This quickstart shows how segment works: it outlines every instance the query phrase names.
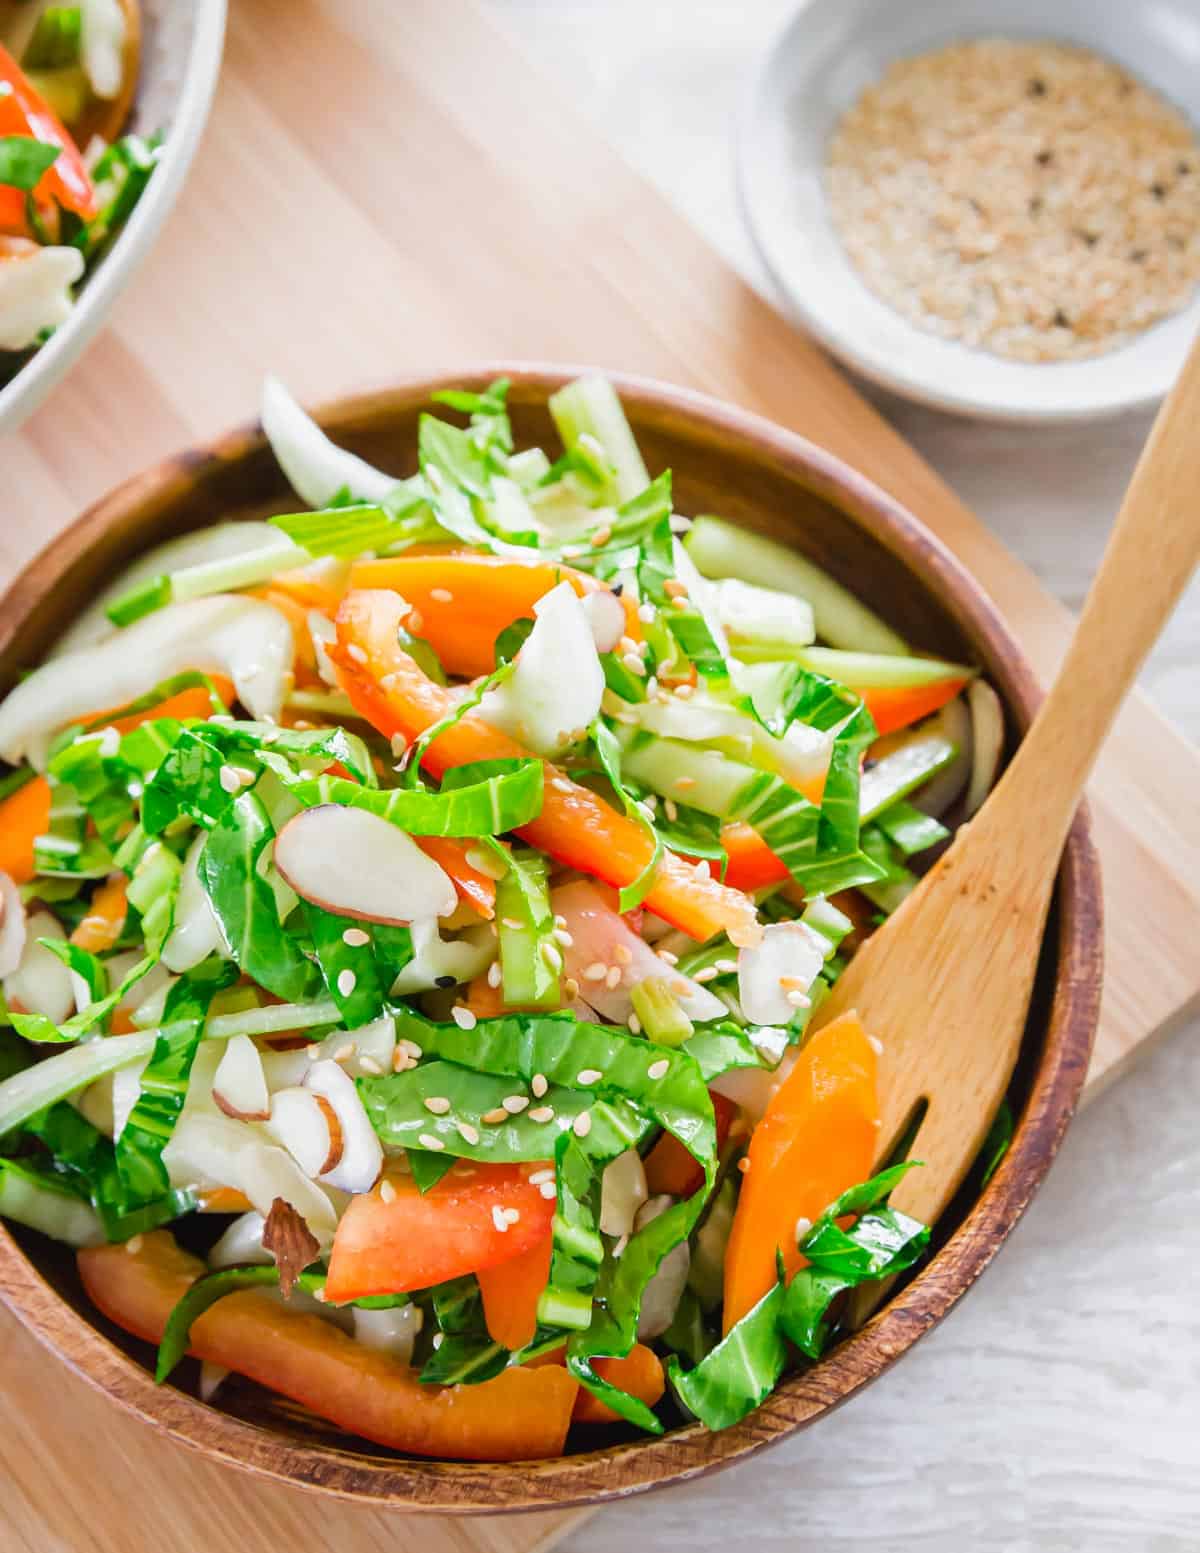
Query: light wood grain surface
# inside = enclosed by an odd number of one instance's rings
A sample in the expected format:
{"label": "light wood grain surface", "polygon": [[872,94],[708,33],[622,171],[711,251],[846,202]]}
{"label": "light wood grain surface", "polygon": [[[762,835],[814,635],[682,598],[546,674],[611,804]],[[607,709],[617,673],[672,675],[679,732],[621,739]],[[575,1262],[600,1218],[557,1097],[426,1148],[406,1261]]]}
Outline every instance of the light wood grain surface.
{"label": "light wood grain surface", "polygon": [[[310,400],[418,368],[495,354],[584,359],[692,383],[774,416],[861,463],[935,526],[988,583],[1046,673],[1063,650],[1065,617],[1003,550],[801,340],[789,333],[576,119],[580,100],[682,197],[701,183],[726,200],[722,163],[737,65],[782,6],[751,0],[738,6],[492,0],[489,16],[455,0],[409,0],[400,27],[391,0],[238,0],[224,84],[195,176],[160,248],[81,368],[1,455],[0,566],[17,565],[85,502],[143,463],[252,412],[261,370],[270,365]],[[1064,1418],[1097,1449],[1118,1439],[1093,1408],[1079,1418],[1033,1337],[1047,1327],[1076,1342],[1071,1379],[1108,1375],[1111,1418],[1138,1415],[1125,1392],[1144,1397],[1129,1494],[1143,1489],[1138,1525],[1162,1549],[1187,1548],[1183,1494],[1159,1492],[1200,1436],[1195,1348],[1170,1349],[1171,1316],[1160,1317],[1144,1254],[1124,1282],[1097,1251],[1095,1215],[1120,1228],[1135,1204],[1150,1238],[1166,1221],[1147,1189],[1173,1125],[1168,1088],[1134,1182],[1121,1178],[1113,1150],[1087,1162],[1091,1183],[1067,1213],[1022,1234],[1030,1253],[1000,1259],[1016,1295],[986,1344],[956,1370],[952,1335],[991,1302],[983,1294],[868,1401],[734,1477],[597,1518],[571,1545],[596,1550],[638,1537],[654,1546],[715,1547],[750,1524],[765,1547],[794,1546],[802,1529],[819,1545],[903,1547],[920,1522],[981,1548],[1151,1545],[1079,1540],[1068,1518],[1037,1528],[1024,1510],[1032,1480],[1052,1477],[1051,1455],[1013,1456],[1012,1438]],[[9,1533],[20,1550],[278,1547],[283,1539],[362,1547],[529,1550],[563,1529],[557,1522],[430,1526],[407,1538],[404,1523],[226,1479],[117,1419],[5,1323],[4,1446],[18,1489]],[[1200,985],[1193,947],[1200,808],[1193,756],[1150,710],[1133,708],[1099,782],[1098,818],[1120,925],[1117,963],[1136,972],[1112,983],[1101,1062],[1114,1069],[1134,1033],[1160,1026]],[[986,467],[1015,537],[1075,594],[1115,501],[1115,474],[1139,427],[1094,436],[1090,453],[1009,432],[996,435],[905,412],[904,427],[958,475]],[[975,1439],[1002,1399],[1024,1403],[1010,1412],[1009,1454],[974,1452]],[[519,33],[560,79],[539,89],[508,40]],[[1079,1347],[1080,1312],[1112,1311],[1100,1354]],[[1157,1388],[1131,1353],[1135,1331],[1144,1351],[1192,1389]],[[1180,1046],[1160,1059],[1169,1084],[1185,1083],[1192,1053]],[[85,1506],[71,1490],[80,1459],[91,1460],[97,1487]],[[1105,1104],[1118,1124],[1148,1079]],[[1168,1239],[1160,1255],[1165,1275],[1185,1260]],[[1103,1516],[1086,1507],[1078,1526],[1110,1534]],[[1082,525],[1043,550],[1065,514]],[[926,1354],[947,1354],[948,1375],[931,1377]],[[1063,1486],[1066,1503],[1090,1487],[1080,1476]],[[1090,1486],[1095,1504],[1113,1491],[1107,1477]]]}

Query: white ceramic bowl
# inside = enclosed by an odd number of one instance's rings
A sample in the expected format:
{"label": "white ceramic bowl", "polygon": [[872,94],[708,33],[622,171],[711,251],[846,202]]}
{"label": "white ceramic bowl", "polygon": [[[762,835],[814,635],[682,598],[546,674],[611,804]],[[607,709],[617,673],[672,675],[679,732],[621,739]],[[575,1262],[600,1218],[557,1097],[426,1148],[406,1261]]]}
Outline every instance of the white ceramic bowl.
{"label": "white ceramic bowl", "polygon": [[1081,362],[1026,365],[923,333],[868,290],[844,253],[830,221],[824,186],[826,144],[839,117],[896,57],[928,50],[952,41],[981,36],[1048,38],[1085,45],[1115,60],[1200,123],[1200,0],[807,0],[774,44],[751,90],[739,125],[738,174],[744,212],[764,263],[806,326],[833,352],[871,379],[905,396],[952,411],[1014,422],[1083,420],[1153,403],[1168,391],[1200,322],[1200,300],[1111,353]]}
{"label": "white ceramic bowl", "polygon": [[89,276],[70,318],[0,392],[0,435],[10,431],[34,409],[79,356],[103,322],[112,305],[152,245],[185,180],[208,115],[220,67],[225,28],[226,0],[142,0],[143,40],[142,65],[130,128],[148,136],[161,128],[166,134],[166,151],[134,213],[108,254]]}

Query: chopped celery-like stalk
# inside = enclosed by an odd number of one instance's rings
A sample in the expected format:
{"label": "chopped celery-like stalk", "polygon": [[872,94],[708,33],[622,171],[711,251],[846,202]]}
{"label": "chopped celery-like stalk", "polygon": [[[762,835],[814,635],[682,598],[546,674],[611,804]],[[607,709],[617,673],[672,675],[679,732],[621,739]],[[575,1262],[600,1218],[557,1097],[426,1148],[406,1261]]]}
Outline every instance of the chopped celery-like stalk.
{"label": "chopped celery-like stalk", "polygon": [[800,918],[801,922],[819,935],[828,946],[824,955],[826,961],[832,958],[841,942],[853,929],[854,924],[849,917],[834,906],[824,897],[818,896],[808,903]]}
{"label": "chopped celery-like stalk", "polygon": [[549,407],[567,452],[574,451],[582,438],[589,439],[584,445],[586,451],[595,451],[597,444],[610,471],[611,499],[619,505],[639,495],[650,484],[649,475],[617,394],[608,379],[599,376],[579,379],[567,385],[550,398]]}
{"label": "chopped celery-like stalk", "polygon": [[636,984],[631,990],[631,1000],[646,1037],[657,1045],[679,1047],[694,1034],[694,1027],[672,992],[667,978],[651,977]]}
{"label": "chopped celery-like stalk", "polygon": [[504,1001],[510,1007],[558,1008],[561,1002],[560,975],[563,954],[553,940],[554,922],[547,884],[546,860],[531,853],[513,855],[509,860],[509,871],[496,885],[496,919]]}
{"label": "chopped celery-like stalk", "polygon": [[105,1236],[98,1217],[90,1205],[55,1178],[25,1168],[9,1159],[0,1162],[0,1216],[34,1229],[76,1248],[95,1245],[104,1241]]}
{"label": "chopped celery-like stalk", "polygon": [[588,1292],[568,1289],[549,1285],[543,1291],[538,1302],[537,1317],[539,1326],[561,1328],[585,1331],[591,1322],[593,1309],[592,1295]]}
{"label": "chopped celery-like stalk", "polygon": [[968,681],[976,672],[967,666],[939,659],[849,651],[813,645],[795,647],[777,643],[760,644],[755,641],[739,642],[738,655],[744,662],[779,661],[793,662],[857,691],[918,689],[948,681]]}
{"label": "chopped celery-like stalk", "polygon": [[633,742],[623,753],[622,768],[627,775],[665,798],[673,798],[686,790],[688,806],[722,819],[730,818],[736,809],[739,795],[758,774],[754,768],[683,741],[658,737],[644,742]]}
{"label": "chopped celery-like stalk", "polygon": [[512,454],[508,457],[507,472],[510,479],[527,491],[537,486],[548,473],[551,467],[550,461],[544,450],[539,447],[535,447]]}
{"label": "chopped celery-like stalk", "polygon": [[863,772],[860,784],[860,811],[863,822],[871,820],[895,803],[908,795],[950,764],[958,755],[958,745],[941,733],[917,731]]}
{"label": "chopped celery-like stalk", "polygon": [[0,1082],[0,1136],[5,1135],[40,1110],[70,1095],[108,1073],[148,1056],[154,1048],[157,1031],[138,1033],[89,1041],[58,1053]]}
{"label": "chopped celery-like stalk", "polygon": [[836,647],[882,654],[902,654],[907,652],[906,642],[845,588],[810,561],[789,548],[712,516],[697,517],[686,537],[685,546],[701,573],[714,578],[734,577],[757,586],[787,591],[807,600],[812,607],[818,637]]}
{"label": "chopped celery-like stalk", "polygon": [[309,564],[314,558],[309,551],[288,541],[281,535],[279,540],[245,552],[195,564],[169,574],[162,574],[145,580],[107,606],[108,618],[117,626],[126,626],[170,603],[185,601],[256,585],[283,571]]}
{"label": "chopped celery-like stalk", "polygon": [[924,813],[904,800],[899,800],[881,812],[876,820],[880,827],[896,847],[907,857],[923,851],[949,838],[950,831],[935,818]]}

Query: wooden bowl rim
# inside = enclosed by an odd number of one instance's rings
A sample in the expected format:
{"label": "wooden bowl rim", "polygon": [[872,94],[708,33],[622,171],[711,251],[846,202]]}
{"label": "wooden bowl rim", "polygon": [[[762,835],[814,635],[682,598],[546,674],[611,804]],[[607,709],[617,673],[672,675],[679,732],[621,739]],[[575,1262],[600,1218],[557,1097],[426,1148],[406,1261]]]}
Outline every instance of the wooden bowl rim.
{"label": "wooden bowl rim", "polygon": [[[712,1472],[778,1442],[863,1389],[943,1317],[979,1277],[1024,1211],[1053,1161],[1082,1089],[1099,1012],[1102,960],[1100,871],[1086,810],[1081,809],[1068,840],[1058,880],[1059,924],[1058,959],[1043,1052],[1010,1150],[990,1182],[936,1257],[862,1328],[810,1371],[789,1377],[757,1411],[732,1428],[712,1435],[698,1426],[543,1462],[463,1463],[367,1456],[321,1443],[304,1444],[227,1414],[154,1379],[59,1296],[0,1226],[0,1298],[34,1335],[84,1379],[142,1420],[210,1458],[272,1480],[408,1513],[495,1514],[595,1505]],[[1040,696],[1031,668],[981,586],[915,516],[865,476],[795,433],[702,394],[638,377],[607,373],[636,418],[698,420],[758,463],[783,471],[843,512],[931,588],[960,627],[1004,666],[1013,686],[1006,704],[1023,731]],[[244,459],[264,446],[260,426],[253,422],[164,461],[101,498],[21,571],[0,602],[0,650],[12,642],[36,601],[74,566],[119,518],[147,501],[168,502],[190,488],[204,471]],[[316,410],[316,418],[333,433],[423,402],[439,387],[481,385],[502,374],[513,382],[514,399],[537,400],[590,369],[527,363],[484,363],[453,372],[409,377],[381,389],[342,397]]]}

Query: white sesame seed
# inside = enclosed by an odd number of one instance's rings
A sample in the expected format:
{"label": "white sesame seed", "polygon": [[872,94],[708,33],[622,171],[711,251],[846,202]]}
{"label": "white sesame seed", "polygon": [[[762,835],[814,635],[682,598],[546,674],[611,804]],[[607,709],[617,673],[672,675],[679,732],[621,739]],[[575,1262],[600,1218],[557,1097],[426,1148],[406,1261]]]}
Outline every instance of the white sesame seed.
{"label": "white sesame seed", "polygon": [[327,1302],[328,1297],[324,1287],[314,1290],[313,1297],[318,1303],[323,1303]]}
{"label": "white sesame seed", "polygon": [[233,794],[239,791],[242,785],[240,777],[235,769],[231,765],[224,764],[220,767],[219,779],[222,789],[229,794]]}
{"label": "white sesame seed", "polygon": [[540,1195],[547,1200],[554,1200],[557,1195],[557,1189],[554,1181],[549,1181],[541,1184],[538,1188]]}
{"label": "white sesame seed", "polygon": [[536,1170],[530,1173],[528,1179],[531,1185],[537,1186],[548,1182],[552,1182],[555,1178],[555,1171],[551,1168],[547,1167]]}
{"label": "white sesame seed", "polygon": [[449,603],[453,602],[453,593],[449,590],[442,587],[436,587],[430,590],[430,597],[434,600],[441,603]]}
{"label": "white sesame seed", "polygon": [[485,1124],[492,1125],[496,1125],[507,1121],[509,1113],[502,1107],[498,1107],[490,1110],[482,1115],[481,1119]]}
{"label": "white sesame seed", "polygon": [[385,1177],[380,1183],[379,1188],[379,1194],[382,1201],[386,1203],[391,1203],[395,1201],[397,1194],[394,1184],[390,1180]]}
{"label": "white sesame seed", "polygon": [[435,1351],[441,1347],[445,1340],[445,1333],[440,1331],[433,1336],[431,1346]]}
{"label": "white sesame seed", "polygon": [[612,536],[612,525],[604,524],[595,530],[590,539],[590,543],[593,548],[600,548],[609,542]]}
{"label": "white sesame seed", "polygon": [[654,606],[649,603],[644,603],[638,607],[637,613],[638,617],[643,623],[653,623],[656,617],[656,612]]}
{"label": "white sesame seed", "polygon": [[402,1072],[415,1065],[412,1060],[402,1046],[398,1045],[393,1049],[392,1060],[392,1067],[394,1072]]}
{"label": "white sesame seed", "polygon": [[493,1205],[491,1212],[492,1221],[497,1231],[503,1233],[508,1232],[509,1224],[504,1209],[498,1205]]}
{"label": "white sesame seed", "polygon": [[467,1144],[473,1146],[478,1145],[480,1138],[478,1130],[472,1125],[459,1119],[455,1124],[460,1135]]}
{"label": "white sesame seed", "polygon": [[572,1001],[579,996],[580,989],[579,982],[571,977],[565,977],[563,981],[563,992],[564,996],[568,1001]]}
{"label": "white sesame seed", "polygon": [[664,812],[666,817],[669,822],[674,823],[678,817],[678,810],[674,800],[668,797],[664,799],[663,806]]}
{"label": "white sesame seed", "polygon": [[872,1035],[868,1035],[867,1040],[870,1045],[877,1055],[882,1055],[884,1050],[883,1043],[876,1037]]}
{"label": "white sesame seed", "polygon": [[663,1058],[651,1064],[647,1070],[647,1075],[652,1081],[657,1081],[665,1077],[669,1070],[670,1066],[669,1059]]}
{"label": "white sesame seed", "polygon": [[423,1053],[423,1048],[415,1042],[407,1038],[400,1039],[399,1045],[409,1056],[415,1060],[421,1059]]}
{"label": "white sesame seed", "polygon": [[714,967],[720,974],[735,974],[738,970],[738,965],[736,960],[726,958],[717,960]]}
{"label": "white sesame seed", "polygon": [[659,958],[669,965],[674,967],[678,962],[678,956],[670,951],[660,947],[656,952]]}
{"label": "white sesame seed", "polygon": [[642,1028],[640,1019],[636,1013],[632,1012],[628,1017],[627,1024],[630,1032],[636,1036],[641,1034]]}
{"label": "white sesame seed", "polygon": [[689,683],[685,682],[675,686],[674,693],[678,698],[686,700],[692,698],[695,692],[695,687]]}
{"label": "white sesame seed", "polygon": [[507,866],[497,858],[480,848],[469,848],[464,857],[469,866],[479,873],[494,880],[504,878],[507,872]]}
{"label": "white sesame seed", "polygon": [[505,917],[501,919],[503,927],[513,931],[522,931],[525,925],[518,919],[510,917]]}
{"label": "white sesame seed", "polygon": [[509,1225],[513,1225],[519,1222],[521,1217],[519,1209],[510,1207],[502,1209],[505,1219]]}
{"label": "white sesame seed", "polygon": [[422,1148],[434,1151],[440,1151],[444,1149],[445,1145],[441,1139],[433,1135],[425,1133],[421,1133],[418,1137],[418,1142]]}
{"label": "white sesame seed", "polygon": [[333,1053],[333,1061],[340,1062],[353,1058],[357,1050],[357,1043],[352,1040],[340,1045]]}
{"label": "white sesame seed", "polygon": [[549,1123],[554,1117],[554,1110],[552,1106],[546,1105],[529,1110],[529,1118],[539,1124]]}
{"label": "white sesame seed", "polygon": [[392,733],[390,740],[391,753],[397,760],[403,757],[407,754],[408,746],[408,741],[402,733]]}
{"label": "white sesame seed", "polygon": [[364,1055],[359,1057],[359,1066],[365,1072],[371,1075],[378,1075],[382,1073],[383,1069],[377,1061],[369,1056]]}
{"label": "white sesame seed", "polygon": [[529,1098],[523,1095],[515,1094],[505,1097],[502,1101],[502,1107],[508,1114],[515,1115],[525,1110],[529,1104]]}
{"label": "white sesame seed", "polygon": [[368,662],[367,654],[363,648],[356,643],[352,643],[347,646],[346,651],[347,655],[355,662],[364,665]]}
{"label": "white sesame seed", "polygon": [[694,973],[693,980],[701,984],[705,983],[714,979],[720,974],[717,969],[716,964],[701,968]]}
{"label": "white sesame seed", "polygon": [[344,930],[342,937],[343,943],[348,947],[355,948],[367,946],[371,942],[370,935],[360,928],[352,927]]}
{"label": "white sesame seed", "polygon": [[605,978],[605,985],[608,990],[615,990],[620,984],[623,972],[620,966],[615,965],[610,967]]}
{"label": "white sesame seed", "polygon": [[642,659],[637,653],[631,652],[623,655],[620,660],[621,664],[631,673],[638,677],[645,677],[646,669]]}
{"label": "white sesame seed", "polygon": [[633,960],[633,956],[632,952],[626,944],[617,944],[614,949],[613,954],[614,960],[621,965],[627,965],[631,964]]}
{"label": "white sesame seed", "polygon": [[336,980],[337,990],[344,997],[351,996],[357,984],[357,977],[354,971],[347,968],[338,973]]}
{"label": "white sesame seed", "polygon": [[595,982],[604,981],[607,976],[609,968],[601,962],[597,961],[588,965],[582,973],[584,981]]}
{"label": "white sesame seed", "polygon": [[785,1000],[791,1007],[799,1009],[807,1008],[811,1007],[811,998],[805,993],[797,990],[789,992],[785,994]]}
{"label": "white sesame seed", "polygon": [[451,1011],[452,1018],[457,1025],[464,1030],[473,1029],[477,1023],[477,1017],[474,1012],[462,1005],[455,1005]]}
{"label": "white sesame seed", "polygon": [[812,1227],[812,1220],[804,1216],[799,1216],[796,1222],[795,1229],[795,1234],[797,1239],[801,1239]]}
{"label": "white sesame seed", "polygon": [[548,1089],[548,1080],[544,1074],[538,1073],[533,1075],[531,1082],[531,1089],[532,1093],[536,1098],[540,1098],[546,1094]]}
{"label": "white sesame seed", "polygon": [[551,786],[557,790],[564,793],[569,793],[573,792],[575,788],[575,784],[568,779],[560,776],[557,776],[551,779]]}
{"label": "white sesame seed", "polygon": [[446,1115],[451,1110],[451,1102],[448,1097],[438,1096],[425,1098],[423,1103],[425,1108],[434,1115]]}
{"label": "white sesame seed", "polygon": [[561,972],[564,963],[561,951],[553,942],[543,942],[540,947],[540,955],[547,967],[555,974]]}
{"label": "white sesame seed", "polygon": [[134,1255],[139,1254],[143,1247],[144,1239],[141,1234],[135,1234],[126,1241],[125,1246],[127,1253]]}
{"label": "white sesame seed", "polygon": [[622,1234],[614,1243],[612,1250],[612,1255],[614,1259],[620,1259],[624,1252],[628,1244],[629,1238],[628,1234]]}
{"label": "white sesame seed", "polygon": [[587,1136],[591,1129],[592,1121],[590,1113],[586,1111],[582,1111],[576,1116],[572,1125],[572,1129],[575,1135],[581,1138]]}
{"label": "white sesame seed", "polygon": [[602,1071],[590,1068],[580,1070],[577,1076],[577,1083],[585,1087],[596,1085],[602,1081],[603,1077]]}
{"label": "white sesame seed", "polygon": [[574,939],[570,932],[564,927],[556,927],[553,933],[553,937],[558,944],[565,948],[573,947],[574,943]]}

